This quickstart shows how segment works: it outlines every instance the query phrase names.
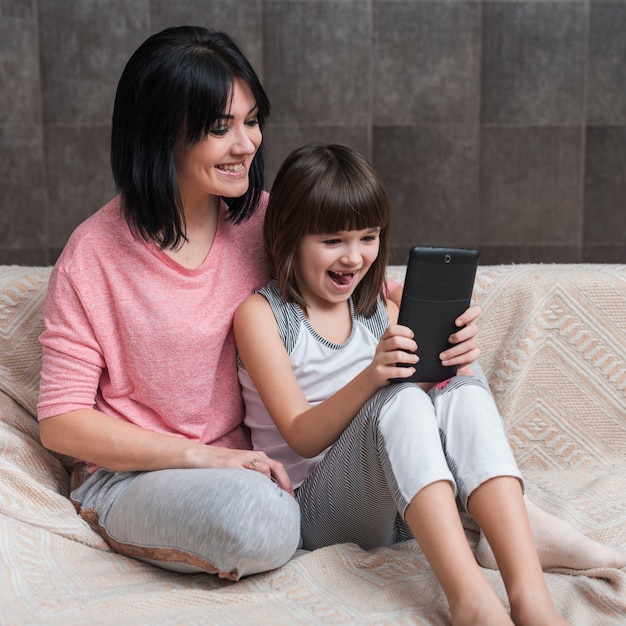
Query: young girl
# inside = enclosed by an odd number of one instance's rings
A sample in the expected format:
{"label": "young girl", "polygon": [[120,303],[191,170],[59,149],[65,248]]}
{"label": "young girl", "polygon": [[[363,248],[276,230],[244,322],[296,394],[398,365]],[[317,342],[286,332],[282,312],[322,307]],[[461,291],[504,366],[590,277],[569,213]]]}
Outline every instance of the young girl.
{"label": "young girl", "polygon": [[[370,165],[351,149],[338,145],[311,145],[295,151],[285,160],[272,189],[265,222],[265,241],[276,278],[268,286],[248,298],[235,313],[234,330],[240,357],[239,375],[254,447],[281,461],[291,477],[301,509],[303,548],[313,549],[341,542],[354,542],[367,549],[414,537],[422,548],[446,594],[454,624],[565,624],[553,605],[534,544],[523,496],[523,481],[507,441],[503,424],[479,367],[475,376],[457,376],[430,389],[409,383],[389,384],[390,378],[410,376],[414,368],[399,368],[396,363],[416,364],[419,350],[408,328],[396,324],[398,309],[383,293],[390,211],[382,184]],[[510,599],[510,617],[482,574],[464,534],[455,499],[456,494],[480,526],[492,547]]]}

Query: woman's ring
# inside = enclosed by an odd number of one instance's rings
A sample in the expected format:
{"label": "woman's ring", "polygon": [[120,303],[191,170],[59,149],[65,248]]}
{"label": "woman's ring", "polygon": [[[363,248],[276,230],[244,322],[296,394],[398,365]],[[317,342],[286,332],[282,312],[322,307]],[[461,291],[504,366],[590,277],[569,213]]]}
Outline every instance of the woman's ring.
{"label": "woman's ring", "polygon": [[256,458],[255,458],[248,464],[248,468],[252,470],[256,470],[256,466],[257,466],[260,460]]}

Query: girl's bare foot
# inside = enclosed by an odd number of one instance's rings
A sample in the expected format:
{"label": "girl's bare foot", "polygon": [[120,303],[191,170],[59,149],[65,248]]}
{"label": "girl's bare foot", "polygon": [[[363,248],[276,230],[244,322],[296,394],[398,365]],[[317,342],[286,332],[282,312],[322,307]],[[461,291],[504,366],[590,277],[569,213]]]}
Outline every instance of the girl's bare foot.
{"label": "girl's bare foot", "polygon": [[[615,547],[606,545],[595,541],[576,530],[571,524],[545,511],[525,498],[526,507],[533,535],[541,565],[544,570],[556,567],[576,569],[589,569],[603,567],[622,568],[626,566],[626,552]],[[477,560],[481,566],[490,569],[498,569],[495,558],[487,540],[481,532],[476,553]]]}
{"label": "girl's bare foot", "polygon": [[535,607],[526,607],[530,610],[516,611],[511,607],[511,614],[513,622],[516,626],[569,626],[569,623],[558,614],[554,608],[543,611]]}
{"label": "girl's bare foot", "polygon": [[480,574],[475,576],[460,598],[448,598],[453,626],[475,626],[479,624],[483,626],[513,626],[512,622],[508,612],[487,580]]}
{"label": "girl's bare foot", "polygon": [[495,603],[489,602],[483,602],[477,597],[473,602],[463,606],[456,607],[451,613],[451,617],[453,626],[475,626],[479,624],[482,626],[512,626],[514,624],[505,608],[499,600]]}
{"label": "girl's bare foot", "polygon": [[547,587],[535,589],[525,588],[522,593],[516,595],[514,591],[509,597],[511,609],[511,618],[516,626],[568,626],[568,622],[561,617],[558,613],[549,594]]}

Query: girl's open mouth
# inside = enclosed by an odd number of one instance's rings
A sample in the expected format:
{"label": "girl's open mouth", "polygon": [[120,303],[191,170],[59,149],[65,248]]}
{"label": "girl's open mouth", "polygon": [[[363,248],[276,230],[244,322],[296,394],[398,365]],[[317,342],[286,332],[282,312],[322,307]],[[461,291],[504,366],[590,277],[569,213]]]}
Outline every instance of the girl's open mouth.
{"label": "girl's open mouth", "polygon": [[339,272],[327,271],[332,281],[338,285],[342,286],[346,286],[351,284],[355,276],[356,272]]}

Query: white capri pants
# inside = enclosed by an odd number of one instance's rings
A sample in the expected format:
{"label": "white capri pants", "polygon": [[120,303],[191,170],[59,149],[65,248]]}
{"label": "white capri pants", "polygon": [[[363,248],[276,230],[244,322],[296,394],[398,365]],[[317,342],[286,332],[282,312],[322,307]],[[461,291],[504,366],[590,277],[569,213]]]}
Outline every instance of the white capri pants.
{"label": "white capri pants", "polygon": [[435,481],[449,481],[465,510],[472,491],[489,479],[501,476],[516,476],[523,485],[522,477],[509,446],[503,422],[480,369],[474,365],[477,376],[457,376],[435,387],[427,394],[416,385],[409,383],[393,384],[379,391],[361,410],[296,492],[301,511],[302,548],[314,549],[338,543],[354,542],[364,549],[390,545],[413,537],[402,518],[408,505],[421,489]]}

